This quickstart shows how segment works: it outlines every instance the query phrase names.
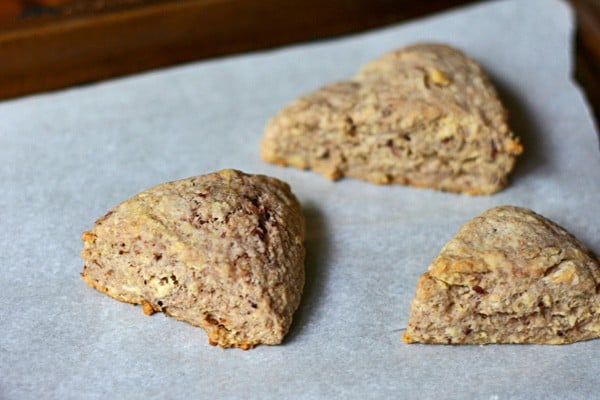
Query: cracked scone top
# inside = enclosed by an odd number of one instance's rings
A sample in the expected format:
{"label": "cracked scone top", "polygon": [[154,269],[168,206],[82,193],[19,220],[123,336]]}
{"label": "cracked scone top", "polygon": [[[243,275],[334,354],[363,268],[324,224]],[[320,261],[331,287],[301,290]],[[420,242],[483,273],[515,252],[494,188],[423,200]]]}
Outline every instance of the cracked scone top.
{"label": "cracked scone top", "polygon": [[528,209],[510,206],[501,206],[489,210],[465,224],[444,247],[429,269],[419,280],[404,341],[445,344],[525,343],[555,344],[568,343],[600,337],[600,265],[598,259],[583,244],[561,227]]}
{"label": "cracked scone top", "polygon": [[296,100],[281,111],[268,122],[261,146],[261,156],[265,161],[281,165],[312,169],[332,179],[349,176],[381,184],[396,183],[473,194],[490,194],[502,189],[522,147],[507,125],[507,114],[493,87],[479,65],[459,51],[449,46],[437,44],[420,44],[389,53],[365,65],[352,79],[325,86]]}
{"label": "cracked scone top", "polygon": [[202,328],[207,332],[210,343],[226,347],[251,348],[258,344],[279,344],[289,329],[293,314],[299,304],[304,282],[304,219],[299,203],[286,183],[264,175],[250,175],[234,170],[223,170],[215,173],[162,184],[145,191],[118,205],[97,221],[93,229],[83,234],[85,267],[82,276],[87,284],[118,300],[142,305],[146,315],[158,311]]}

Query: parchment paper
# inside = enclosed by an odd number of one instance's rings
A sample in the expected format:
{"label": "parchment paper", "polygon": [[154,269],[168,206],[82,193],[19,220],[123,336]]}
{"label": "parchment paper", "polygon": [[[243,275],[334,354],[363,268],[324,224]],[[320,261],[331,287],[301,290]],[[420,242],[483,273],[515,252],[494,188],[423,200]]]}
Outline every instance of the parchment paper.
{"label": "parchment paper", "polygon": [[[527,206],[563,225],[596,252],[600,253],[600,151],[589,108],[572,78],[574,15],[565,3],[547,0],[488,2],[398,26],[346,38],[193,64],[79,88],[0,103],[0,323],[0,398],[104,399],[241,398],[581,399],[598,397],[600,386],[600,340],[561,346],[520,345],[456,346],[405,345],[401,340],[418,277],[462,224],[491,206],[506,204]],[[304,206],[307,219],[307,281],[302,303],[284,345],[247,350],[211,348],[202,330],[163,316],[146,317],[138,307],[118,302],[83,284],[80,234],[109,209],[134,194],[159,183],[214,171],[225,167],[272,175],[288,181]],[[328,82],[351,76],[362,64],[379,55],[417,41],[441,41],[457,46],[479,61],[491,75],[509,109],[514,130],[522,137],[526,149],[507,189],[493,196],[474,197],[399,186],[379,186],[351,179],[331,183],[315,173],[265,164],[257,156],[265,120],[295,97]]]}

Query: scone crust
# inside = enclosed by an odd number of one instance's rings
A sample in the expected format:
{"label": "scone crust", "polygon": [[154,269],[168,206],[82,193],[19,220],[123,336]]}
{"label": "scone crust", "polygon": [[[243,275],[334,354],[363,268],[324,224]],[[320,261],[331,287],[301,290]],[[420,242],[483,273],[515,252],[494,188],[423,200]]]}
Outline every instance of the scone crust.
{"label": "scone crust", "polygon": [[460,51],[443,44],[417,44],[385,55],[365,65],[352,79],[325,86],[300,98],[282,110],[268,122],[261,146],[261,156],[265,161],[281,165],[312,169],[332,179],[349,176],[380,184],[397,183],[472,194],[491,194],[507,185],[507,175],[513,168],[517,156],[523,147],[507,125],[507,113],[500,101],[496,91],[479,65]]}
{"label": "scone crust", "polygon": [[563,344],[600,337],[600,266],[597,258],[580,242],[563,228],[529,209],[511,206],[501,206],[489,210],[464,225],[453,239],[448,242],[424,275],[420,278],[411,309],[411,316],[403,339],[408,343],[416,342],[445,344],[526,343]]}
{"label": "scone crust", "polygon": [[97,221],[93,229],[83,234],[84,248],[82,254],[85,264],[82,276],[87,284],[118,300],[141,305],[148,316],[157,311],[203,328],[208,334],[210,343],[226,347],[251,348],[258,344],[280,344],[292,321],[293,314],[299,304],[304,282],[304,219],[300,204],[285,182],[262,175],[252,175],[234,170],[223,171],[159,185],[137,195],[115,207]]}

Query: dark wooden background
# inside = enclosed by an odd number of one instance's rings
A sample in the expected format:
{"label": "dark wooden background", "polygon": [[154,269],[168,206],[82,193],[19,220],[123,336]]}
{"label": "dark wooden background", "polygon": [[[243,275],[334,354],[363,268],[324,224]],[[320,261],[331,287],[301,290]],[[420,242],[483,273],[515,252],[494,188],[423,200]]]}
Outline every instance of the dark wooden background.
{"label": "dark wooden background", "polygon": [[[52,90],[146,70],[206,58],[337,36],[383,26],[465,4],[477,2],[473,0],[305,0],[301,1],[283,0],[0,0],[0,100],[38,92]],[[598,118],[600,114],[600,0],[570,0],[577,14],[576,77],[584,88]]]}

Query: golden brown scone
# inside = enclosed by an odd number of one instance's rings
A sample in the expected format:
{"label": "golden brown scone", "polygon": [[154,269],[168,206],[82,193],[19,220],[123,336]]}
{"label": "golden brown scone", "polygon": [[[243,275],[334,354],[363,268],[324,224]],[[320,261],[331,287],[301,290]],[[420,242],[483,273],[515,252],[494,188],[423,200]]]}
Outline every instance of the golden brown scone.
{"label": "golden brown scone", "polygon": [[510,206],[503,206],[491,209],[465,224],[447,244],[425,274],[419,280],[416,294],[412,303],[410,320],[403,339],[407,342],[446,344],[524,343],[561,344],[600,337],[600,265],[597,258],[580,242],[561,227],[528,209]]}
{"label": "golden brown scone", "polygon": [[261,156],[265,161],[281,165],[312,169],[332,179],[349,176],[381,184],[396,183],[473,194],[490,194],[502,189],[522,147],[507,125],[507,114],[497,95],[496,91],[478,64],[453,47],[437,44],[420,44],[389,53],[367,64],[352,79],[328,85],[300,98],[282,110],[268,122],[261,146]]}
{"label": "golden brown scone", "polygon": [[250,175],[234,170],[223,170],[218,172],[155,186],[118,205],[97,221],[93,229],[83,234],[85,267],[82,276],[87,284],[121,301],[142,305],[144,313],[150,315],[157,311],[203,328],[207,332],[211,345],[248,349],[260,344],[279,344],[290,327],[292,316],[299,304],[304,282],[304,219],[300,205],[287,184],[277,179],[261,175]]}

